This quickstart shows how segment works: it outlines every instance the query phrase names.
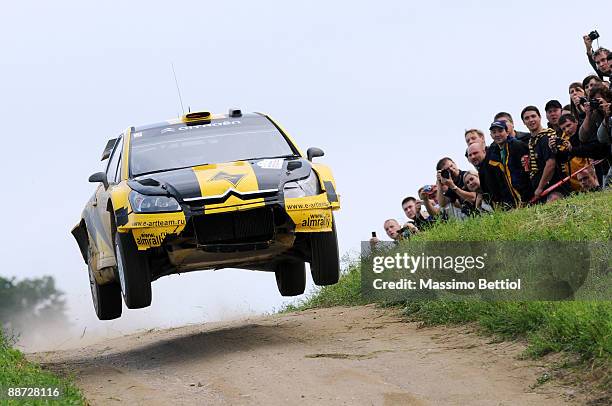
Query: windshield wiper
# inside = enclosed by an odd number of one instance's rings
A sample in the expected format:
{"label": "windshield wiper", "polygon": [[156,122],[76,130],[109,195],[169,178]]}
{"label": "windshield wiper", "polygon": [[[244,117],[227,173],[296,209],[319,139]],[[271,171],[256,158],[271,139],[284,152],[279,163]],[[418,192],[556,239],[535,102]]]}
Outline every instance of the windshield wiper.
{"label": "windshield wiper", "polygon": [[253,160],[272,159],[276,159],[285,158],[298,157],[298,155],[292,154],[288,155],[274,156],[264,157],[248,158],[243,160]]}
{"label": "windshield wiper", "polygon": [[134,175],[134,177],[138,177],[162,172],[178,170],[191,168],[194,166],[208,165],[206,164],[199,164],[197,165],[192,165],[181,167],[172,168],[155,170],[141,173]]}

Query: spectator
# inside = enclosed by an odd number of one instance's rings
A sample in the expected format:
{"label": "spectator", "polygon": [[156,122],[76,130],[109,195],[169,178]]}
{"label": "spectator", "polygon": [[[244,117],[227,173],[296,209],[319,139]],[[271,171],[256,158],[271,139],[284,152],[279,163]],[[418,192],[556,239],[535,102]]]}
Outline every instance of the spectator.
{"label": "spectator", "polygon": [[[572,114],[565,114],[560,119],[560,125],[564,132],[562,138],[564,147],[557,152],[557,159],[564,161],[569,163],[569,172],[565,175],[575,172],[589,163],[589,159],[601,159],[607,157],[608,151],[606,146],[594,140],[587,143],[580,142],[578,134],[578,120]],[[608,170],[607,162],[604,162],[596,167],[597,174],[600,184]],[[576,178],[570,178],[570,185],[573,190],[580,190],[581,186]]]}
{"label": "spectator", "polygon": [[563,107],[561,114],[561,115],[566,114],[571,114],[571,106],[572,105],[568,104],[564,106]]}
{"label": "spectator", "polygon": [[476,199],[474,203],[474,206],[476,210],[469,214],[479,214],[482,212],[492,212],[493,209],[483,196],[483,192],[481,188],[481,185],[478,173],[474,171],[466,171],[464,175],[464,182],[469,191],[476,193]]}
{"label": "spectator", "polygon": [[596,75],[590,75],[586,77],[585,78],[582,83],[582,87],[585,91],[587,97],[591,97],[589,95],[591,89],[596,86],[601,85],[602,85],[602,80]]}
{"label": "spectator", "polygon": [[[407,238],[413,233],[418,232],[418,229],[412,224],[407,224],[402,228],[399,223],[396,219],[389,219],[384,222],[384,228],[387,235],[390,238],[394,241],[398,242]],[[380,241],[377,237],[372,237],[370,240],[370,245],[373,246]]]}
{"label": "spectator", "polygon": [[524,171],[523,160],[529,156],[529,148],[525,143],[515,138],[510,137],[505,122],[495,121],[490,125],[490,130],[493,141],[487,152],[486,160],[487,164],[479,173],[484,173],[485,185],[482,180],[484,176],[480,176],[482,190],[488,194],[491,202],[507,208],[520,206],[522,202],[528,202],[532,195],[532,190],[527,172]]}
{"label": "spectator", "polygon": [[588,34],[583,36],[583,38],[589,62],[594,69],[598,76],[603,79],[603,76],[610,76],[611,74],[612,66],[608,63],[607,58],[610,53],[607,49],[600,47],[597,51],[593,52],[592,45],[592,40]]}
{"label": "spectator", "polygon": [[435,222],[435,218],[433,216],[423,217],[421,210],[421,202],[411,196],[403,199],[402,204],[402,208],[409,220],[413,221],[417,229],[421,231],[431,226]]}
{"label": "spectator", "polygon": [[[590,91],[589,102],[582,104],[586,114],[585,119],[579,130],[579,138],[582,143],[587,143],[597,139],[597,132],[599,127],[604,120],[605,115],[604,106],[612,101],[612,93],[608,88],[601,86],[595,86]],[[591,103],[595,103],[596,108],[591,107]]]}
{"label": "spectator", "polygon": [[435,219],[439,216],[440,212],[440,207],[436,197],[437,193],[437,189],[435,185],[426,185],[428,186],[421,187],[418,191],[419,198],[422,200],[428,213],[429,217]]}
{"label": "spectator", "polygon": [[587,53],[587,57],[589,60],[589,62],[599,77],[603,79],[604,76],[610,76],[612,66],[608,64],[608,55],[611,53],[605,48],[600,48],[593,52],[593,41],[588,34],[582,37]]}
{"label": "spectator", "polygon": [[563,133],[559,126],[559,118],[561,117],[562,107],[561,103],[557,100],[551,100],[546,103],[545,108],[546,115],[548,122],[547,127],[554,129],[557,135],[559,136]]}
{"label": "spectator", "polygon": [[467,157],[469,162],[477,169],[480,167],[486,156],[486,152],[484,143],[477,142],[469,145],[467,151]]}
{"label": "spectator", "polygon": [[549,143],[549,137],[554,136],[556,131],[549,129],[543,129],[541,125],[541,116],[539,110],[534,106],[526,106],[521,113],[521,117],[524,123],[530,131],[531,135],[528,146],[529,148],[529,175],[532,189],[534,190],[534,195],[540,202],[556,200],[569,193],[566,185],[561,185],[551,192],[546,197],[542,197],[542,193],[548,187],[562,179],[557,165],[554,153],[550,150]]}
{"label": "spectator", "polygon": [[580,124],[584,120],[585,114],[581,101],[581,98],[586,97],[586,94],[580,82],[574,82],[569,85],[570,105],[571,109],[571,113],[574,117],[578,119]]}
{"label": "spectator", "polygon": [[475,142],[480,142],[485,145],[485,138],[484,134],[481,130],[477,129],[469,129],[465,131],[464,135],[465,141],[468,146]]}
{"label": "spectator", "polygon": [[447,157],[446,157],[439,160],[436,166],[437,174],[436,173],[437,185],[437,198],[441,207],[444,207],[451,203],[456,207],[460,207],[462,201],[474,202],[475,198],[475,194],[466,190],[463,180],[464,171],[459,170],[453,160]]}
{"label": "spectator", "polygon": [[524,142],[524,143],[528,143],[530,136],[530,132],[520,132],[515,130],[513,121],[512,117],[509,113],[505,112],[498,112],[495,116],[493,121],[501,121],[506,123],[508,134],[512,137]]}
{"label": "spectator", "polygon": [[586,169],[576,175],[576,176],[581,187],[581,190],[585,192],[601,190],[600,184],[597,178],[595,170],[591,164]]}

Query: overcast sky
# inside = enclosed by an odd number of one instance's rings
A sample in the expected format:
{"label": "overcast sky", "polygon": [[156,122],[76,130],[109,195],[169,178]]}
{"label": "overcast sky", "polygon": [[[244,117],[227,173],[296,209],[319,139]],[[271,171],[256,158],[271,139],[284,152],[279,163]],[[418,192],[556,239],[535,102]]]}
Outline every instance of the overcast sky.
{"label": "overcast sky", "polygon": [[507,1],[500,3],[481,1],[415,3],[402,1],[317,1],[301,2],[271,1],[191,2],[119,1],[95,2],[75,1],[26,1],[4,3],[0,17],[0,108],[3,124],[4,155],[1,163],[4,180],[1,276],[35,277],[50,273],[68,298],[75,330],[83,328],[128,331],[133,327],[165,326],[274,310],[286,302],[277,292],[273,274],[239,271],[198,272],[155,281],[153,305],[146,310],[128,311],[120,321],[99,323],[93,313],[85,264],[69,231],[78,222],[80,213],[96,186],[87,182],[88,175],[101,169],[100,156],[106,142],[127,127],[173,118],[181,111],[170,64],[175,66],[185,105],[194,110],[226,111],[230,107],[269,113],[282,124],[304,150],[313,145],[324,149],[326,156],[318,160],[332,166],[343,206],[337,217],[341,252],[356,251],[372,230],[383,236],[382,221],[390,216],[404,220],[399,201],[434,180],[435,161],[444,156],[454,157],[461,168],[471,168],[464,157],[463,130],[474,127],[486,130],[496,111],[510,111],[518,122],[521,108],[529,104],[542,106],[553,97],[568,104],[567,85],[591,73],[581,36],[597,27],[603,46],[612,46],[612,2],[603,1],[581,6],[576,1]]}

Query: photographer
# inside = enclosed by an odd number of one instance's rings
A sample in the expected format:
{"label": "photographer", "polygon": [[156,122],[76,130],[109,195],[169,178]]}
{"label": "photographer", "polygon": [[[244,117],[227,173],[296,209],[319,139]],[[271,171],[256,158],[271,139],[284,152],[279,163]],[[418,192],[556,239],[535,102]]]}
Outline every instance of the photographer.
{"label": "photographer", "polygon": [[597,74],[602,80],[604,76],[610,77],[612,72],[612,66],[608,62],[607,58],[610,52],[610,51],[605,48],[600,47],[595,51],[593,53],[592,43],[594,40],[599,38],[599,33],[595,30],[590,33],[583,36],[583,38],[589,62]]}
{"label": "photographer", "polygon": [[422,201],[429,215],[432,220],[437,220],[437,218],[440,214],[440,207],[436,197],[437,193],[437,187],[434,185],[426,185],[418,189],[418,196]]}
{"label": "photographer", "polygon": [[589,93],[589,99],[582,99],[582,105],[586,114],[585,119],[579,130],[579,138],[582,143],[588,143],[597,140],[597,132],[599,127],[604,120],[606,105],[609,104],[612,99],[610,90],[608,88],[601,86],[594,86]]}
{"label": "photographer", "polygon": [[574,82],[569,85],[570,107],[571,113],[577,120],[580,125],[584,119],[586,114],[583,109],[581,99],[586,97],[586,93],[581,83],[577,82]]}
{"label": "photographer", "polygon": [[559,120],[561,116],[562,112],[562,107],[561,103],[557,100],[551,100],[546,103],[545,107],[545,111],[548,122],[547,127],[554,129],[558,137],[563,133],[559,126]]}
{"label": "photographer", "polygon": [[596,75],[590,75],[586,77],[585,77],[582,82],[582,86],[585,92],[587,97],[589,97],[590,90],[594,87],[603,85],[603,81]]}
{"label": "photographer", "polygon": [[444,157],[436,164],[436,175],[437,197],[440,205],[448,217],[456,217],[461,219],[465,218],[463,207],[473,205],[475,201],[476,194],[467,190],[463,180],[465,172],[458,169],[454,161],[448,157]]}
{"label": "photographer", "polygon": [[[388,219],[384,222],[383,226],[388,237],[396,243],[409,238],[413,234],[418,233],[419,229],[411,223],[406,223],[402,228],[396,219]],[[372,236],[369,241],[371,248],[374,248],[380,241],[375,235],[375,233],[372,233]]]}

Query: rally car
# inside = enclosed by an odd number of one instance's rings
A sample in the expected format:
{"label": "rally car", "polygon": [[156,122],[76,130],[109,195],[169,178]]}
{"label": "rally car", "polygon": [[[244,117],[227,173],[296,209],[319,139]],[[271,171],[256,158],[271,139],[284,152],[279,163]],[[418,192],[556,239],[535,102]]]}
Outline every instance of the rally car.
{"label": "rally car", "polygon": [[205,269],[234,268],[275,272],[278,289],[284,297],[302,294],[305,288],[305,262],[309,262],[314,283],[318,285],[336,284],[339,277],[338,247],[333,211],[340,208],[335,182],[329,167],[311,160],[324,155],[322,150],[310,147],[305,156],[285,131],[268,115],[231,109],[228,114],[212,114],[208,112],[193,112],[176,119],[150,125],[128,128],[118,137],[108,141],[101,160],[108,160],[105,171],[90,175],[89,182],[100,183],[72,231],[88,269],[94,307],[99,320],[119,318],[122,312],[121,296],[129,309],[148,307],[152,303],[151,282],[165,275]]}

